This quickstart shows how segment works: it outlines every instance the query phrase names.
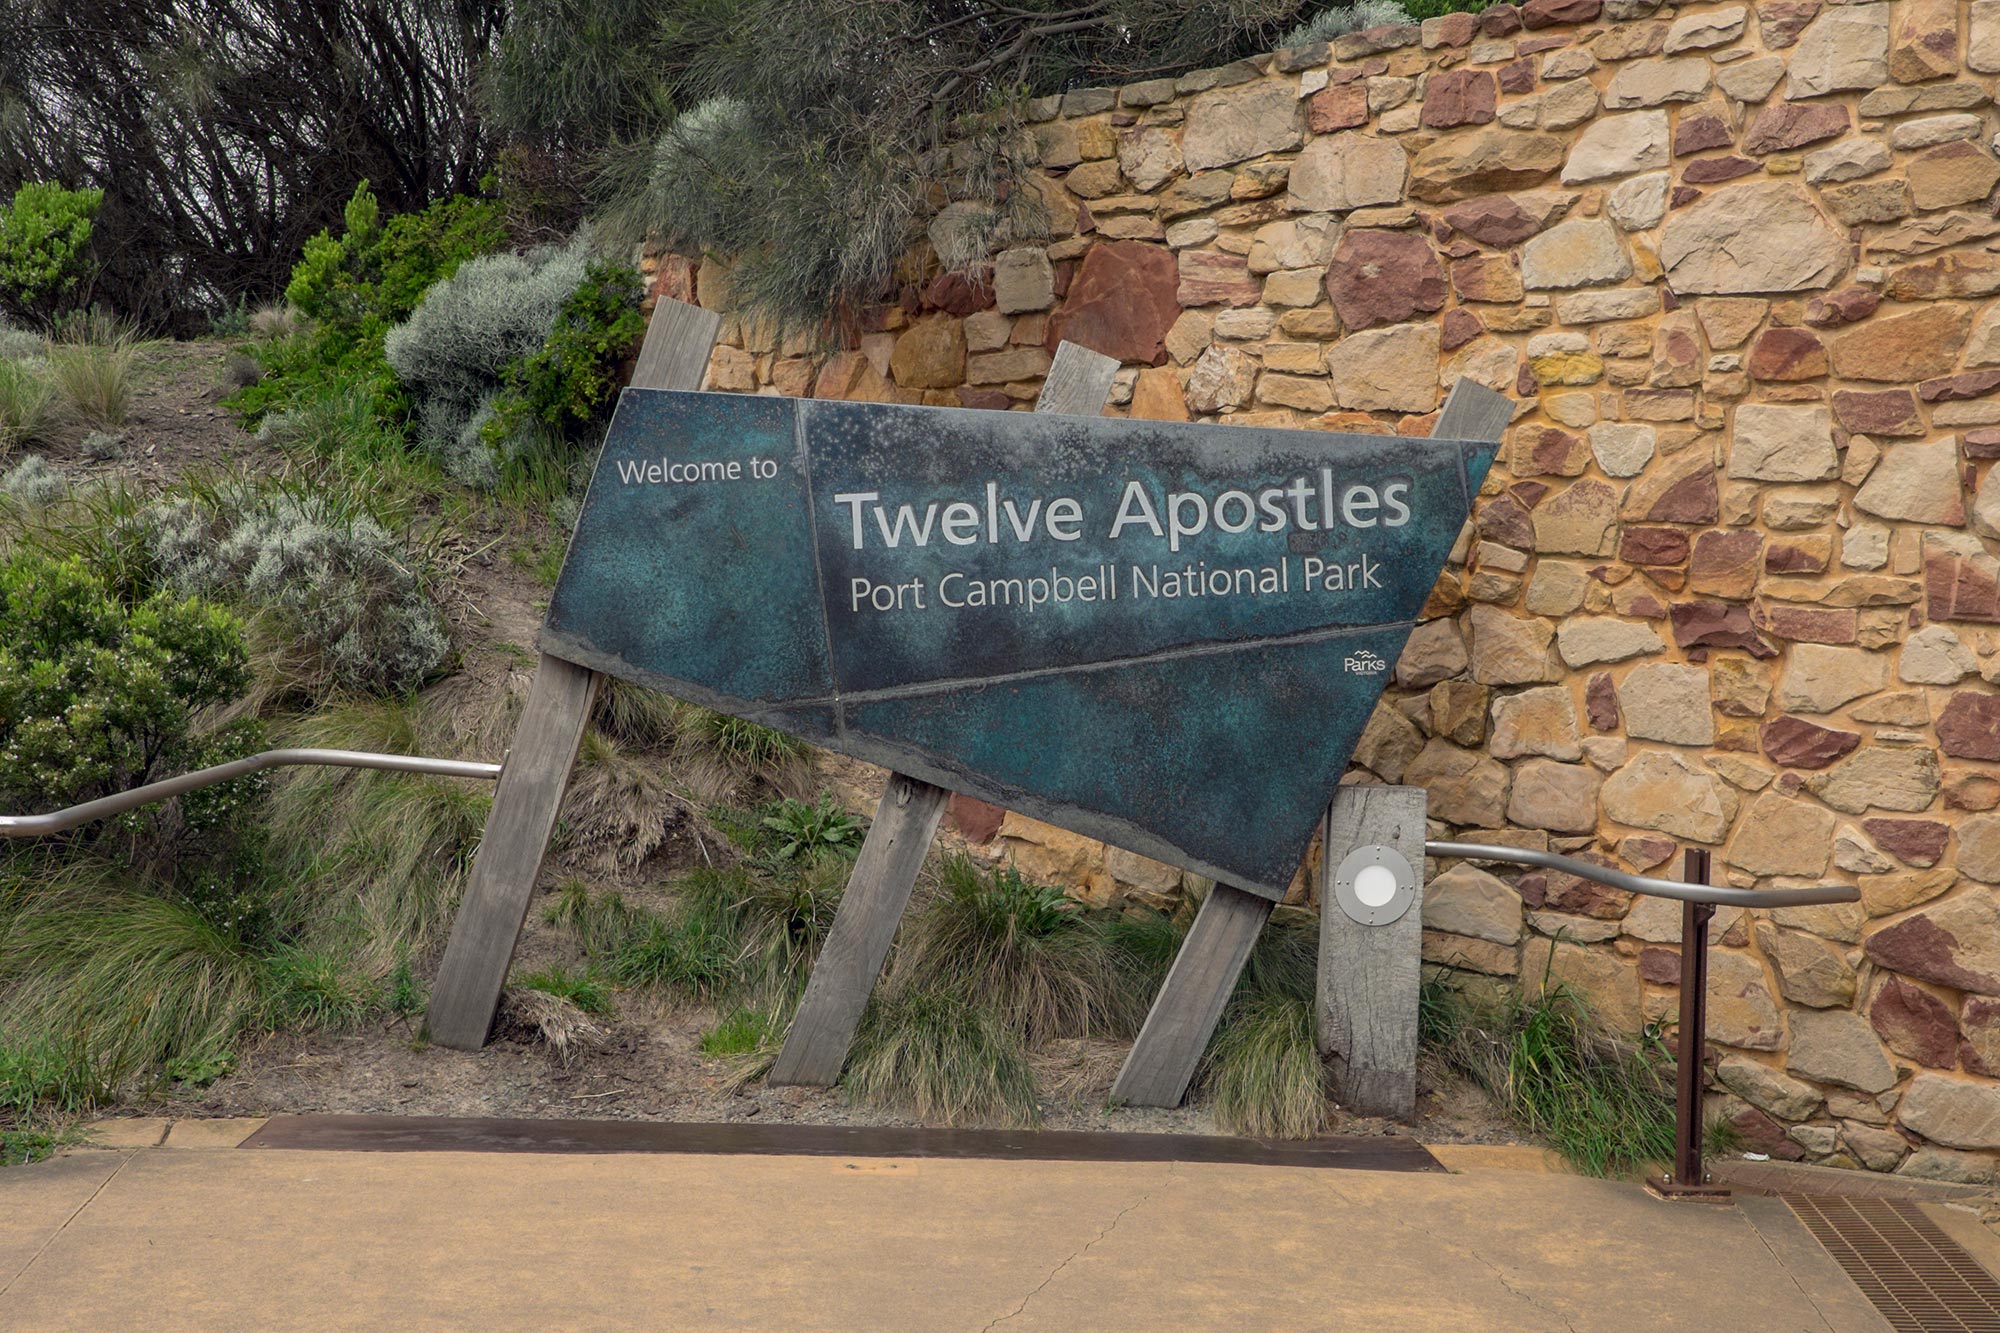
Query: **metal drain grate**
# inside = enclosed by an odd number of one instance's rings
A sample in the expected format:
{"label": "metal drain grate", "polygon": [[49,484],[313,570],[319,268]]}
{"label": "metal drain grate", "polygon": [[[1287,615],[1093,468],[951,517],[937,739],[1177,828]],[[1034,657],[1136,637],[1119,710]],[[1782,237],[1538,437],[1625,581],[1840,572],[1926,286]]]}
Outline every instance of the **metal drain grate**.
{"label": "metal drain grate", "polygon": [[1898,1333],[2000,1333],[2000,1283],[1913,1204],[1899,1201],[1786,1194],[1782,1198]]}

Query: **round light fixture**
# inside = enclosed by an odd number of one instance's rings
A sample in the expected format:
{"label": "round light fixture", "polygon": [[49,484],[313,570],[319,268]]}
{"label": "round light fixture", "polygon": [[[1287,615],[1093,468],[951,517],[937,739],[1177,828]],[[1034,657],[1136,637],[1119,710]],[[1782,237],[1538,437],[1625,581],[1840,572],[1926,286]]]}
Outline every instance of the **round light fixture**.
{"label": "round light fixture", "polygon": [[1416,899],[1417,877],[1408,860],[1394,848],[1381,844],[1367,844],[1355,848],[1339,863],[1334,876],[1335,897],[1342,911],[1351,919],[1363,925],[1376,926],[1388,925],[1401,918]]}

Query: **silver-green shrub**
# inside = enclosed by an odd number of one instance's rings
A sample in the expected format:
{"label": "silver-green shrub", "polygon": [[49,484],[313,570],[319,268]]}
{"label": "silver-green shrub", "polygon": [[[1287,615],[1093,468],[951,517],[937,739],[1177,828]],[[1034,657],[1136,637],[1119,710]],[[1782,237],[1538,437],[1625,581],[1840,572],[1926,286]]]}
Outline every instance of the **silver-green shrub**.
{"label": "silver-green shrub", "polygon": [[583,280],[590,255],[582,237],[563,247],[540,250],[524,256],[502,254],[469,260],[451,277],[432,286],[410,318],[387,334],[386,358],[414,400],[419,438],[461,479],[475,484],[491,481],[492,461],[479,429],[490,414],[490,402],[501,386],[501,369],[510,361],[536,352],[547,339],[565,301]]}
{"label": "silver-green shrub", "polygon": [[50,464],[42,455],[32,454],[25,457],[0,479],[0,490],[17,500],[30,506],[41,507],[54,503],[69,494],[70,484],[61,470]]}
{"label": "silver-green shrub", "polygon": [[1406,25],[1413,22],[1409,13],[1395,0],[1357,0],[1356,3],[1335,5],[1320,12],[1282,37],[1277,45],[1281,48],[1302,47],[1325,41],[1353,32],[1384,25]]}
{"label": "silver-green shrub", "polygon": [[147,514],[152,550],[162,579],[182,593],[238,602],[274,615],[318,683],[379,693],[402,693],[418,687],[444,663],[451,649],[447,626],[417,572],[419,560],[372,518],[322,491],[232,483],[157,502]]}

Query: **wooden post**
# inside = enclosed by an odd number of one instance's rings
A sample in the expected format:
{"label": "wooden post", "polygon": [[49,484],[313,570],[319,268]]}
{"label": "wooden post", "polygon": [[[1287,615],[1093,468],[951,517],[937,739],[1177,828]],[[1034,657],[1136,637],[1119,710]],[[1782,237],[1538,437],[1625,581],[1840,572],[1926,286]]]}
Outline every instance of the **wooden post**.
{"label": "wooden post", "polygon": [[[485,1044],[595,698],[601,678],[596,672],[543,653],[494,797],[431,997],[425,1027],[431,1041],[456,1049],[476,1050]],[[675,301],[661,300],[653,313],[631,382],[635,388],[698,390],[721,322],[718,314]]]}
{"label": "wooden post", "polygon": [[1218,882],[1205,899],[1112,1090],[1112,1101],[1141,1106],[1172,1107],[1180,1104],[1258,936],[1276,905],[1270,900]]}
{"label": "wooden post", "polygon": [[[1316,1023],[1318,1048],[1330,1067],[1335,1100],[1352,1112],[1407,1120],[1414,1115],[1420,963],[1422,890],[1427,794],[1420,787],[1342,786],[1324,819],[1319,889],[1321,920]],[[1350,918],[1336,900],[1333,884],[1336,867],[1352,848],[1372,844],[1387,845],[1401,854],[1415,873],[1414,900],[1400,918],[1385,925],[1365,925]]]}
{"label": "wooden post", "polygon": [[[1317,1039],[1320,1052],[1331,1066],[1335,1099],[1352,1111],[1407,1120],[1414,1115],[1421,930],[1423,846],[1428,797],[1421,788],[1341,787],[1323,823],[1321,886],[1321,934],[1317,988]],[[1378,843],[1397,849],[1415,872],[1414,900],[1399,920],[1380,926],[1364,925],[1345,915],[1331,887],[1335,871],[1352,847]],[[1455,385],[1432,432],[1435,438],[1497,442],[1511,419],[1515,403],[1503,395],[1462,379]]]}
{"label": "wooden post", "polygon": [[[837,1081],[950,795],[946,789],[897,773],[889,781],[784,1044],[768,1078],[768,1083],[831,1086]],[[1035,411],[1094,416],[1104,409],[1119,362],[1066,341],[1057,348]]]}
{"label": "wooden post", "polygon": [[[1174,1106],[1182,1100],[1272,904],[1229,886],[1217,885],[1204,903],[1114,1087],[1113,1098],[1131,1105]],[[1513,412],[1513,400],[1463,378],[1453,387],[1432,433],[1437,439],[1498,440]],[[1323,852],[1329,864],[1338,864],[1338,844],[1328,841]],[[1419,817],[1414,866],[1421,866],[1422,821]],[[1416,943],[1410,943],[1410,966],[1416,967]],[[1328,965],[1323,953],[1320,965],[1323,979]]]}

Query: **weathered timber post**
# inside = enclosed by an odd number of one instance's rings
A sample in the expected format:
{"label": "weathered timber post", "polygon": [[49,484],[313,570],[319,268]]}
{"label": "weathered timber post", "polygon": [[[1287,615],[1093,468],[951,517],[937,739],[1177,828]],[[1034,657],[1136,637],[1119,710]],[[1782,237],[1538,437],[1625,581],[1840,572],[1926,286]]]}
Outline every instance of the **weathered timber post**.
{"label": "weathered timber post", "polygon": [[[1427,796],[1422,788],[1357,785],[1340,789],[1325,818],[1319,886],[1321,923],[1317,981],[1316,1029],[1318,1049],[1329,1065],[1335,1101],[1352,1112],[1407,1120],[1414,1117],[1422,918],[1422,884]],[[1349,916],[1339,901],[1334,878],[1350,849],[1373,844],[1393,849],[1413,871],[1410,903],[1394,920],[1368,925]]]}
{"label": "weathered timber post", "polygon": [[[769,1083],[832,1086],[839,1077],[951,793],[945,789],[903,774],[891,775],[787,1037],[769,1076]],[[1097,416],[1108,400],[1118,361],[1065,341],[1059,346],[1037,401],[1035,411]]]}
{"label": "weathered timber post", "polygon": [[[457,1049],[478,1050],[486,1041],[601,680],[594,670],[543,653],[495,794],[428,1007],[425,1029],[432,1042]],[[699,390],[721,321],[716,313],[663,298],[655,309],[630,383],[636,388]]]}

